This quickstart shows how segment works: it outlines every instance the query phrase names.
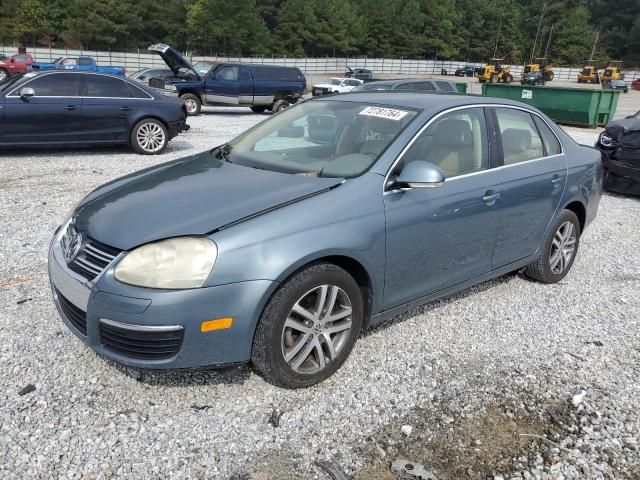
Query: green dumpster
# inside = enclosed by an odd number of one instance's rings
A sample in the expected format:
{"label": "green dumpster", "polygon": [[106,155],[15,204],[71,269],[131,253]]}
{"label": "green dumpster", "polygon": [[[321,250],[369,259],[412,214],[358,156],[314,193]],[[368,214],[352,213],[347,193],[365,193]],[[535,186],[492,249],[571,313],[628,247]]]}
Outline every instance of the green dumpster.
{"label": "green dumpster", "polygon": [[456,88],[459,93],[466,94],[467,90],[467,83],[463,82],[458,82],[460,83],[456,83]]}
{"label": "green dumpster", "polygon": [[587,127],[604,126],[612,119],[615,113],[620,93],[619,91],[609,90],[598,90],[573,88],[488,84],[484,83],[482,87],[482,95],[493,97],[520,101],[540,109],[552,119],[559,123]]}

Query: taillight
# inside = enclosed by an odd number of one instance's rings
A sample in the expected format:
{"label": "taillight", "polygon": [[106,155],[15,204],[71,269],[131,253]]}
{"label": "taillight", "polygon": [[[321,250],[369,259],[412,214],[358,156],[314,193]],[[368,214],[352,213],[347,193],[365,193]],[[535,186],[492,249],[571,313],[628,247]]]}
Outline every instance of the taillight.
{"label": "taillight", "polygon": [[188,111],[187,110],[186,103],[185,105],[184,101],[181,107],[182,111],[187,115]]}

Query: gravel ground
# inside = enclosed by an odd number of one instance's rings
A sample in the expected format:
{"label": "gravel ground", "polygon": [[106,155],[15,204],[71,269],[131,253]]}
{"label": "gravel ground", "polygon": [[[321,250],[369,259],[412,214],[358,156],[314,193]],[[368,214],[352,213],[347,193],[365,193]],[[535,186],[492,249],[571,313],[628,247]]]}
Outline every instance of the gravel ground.
{"label": "gravel ground", "polygon": [[[51,234],[74,203],[94,187],[110,179],[144,167],[214,146],[266,117],[241,110],[208,109],[206,114],[189,120],[193,129],[173,141],[166,155],[145,157],[114,149],[3,152],[0,161],[0,473],[2,479],[203,478],[290,479],[329,478],[312,462],[332,458],[357,479],[393,479],[389,463],[400,456],[421,463],[441,479],[516,479],[640,478],[640,339],[640,200],[607,194],[603,197],[597,219],[585,233],[572,271],[559,285],[534,284],[515,273],[432,303],[362,335],[344,368],[326,382],[308,390],[286,391],[271,386],[246,367],[224,372],[153,374],[124,370],[102,359],[80,343],[58,317],[50,298],[46,269],[46,251]],[[593,144],[595,131],[568,129],[581,142]]]}

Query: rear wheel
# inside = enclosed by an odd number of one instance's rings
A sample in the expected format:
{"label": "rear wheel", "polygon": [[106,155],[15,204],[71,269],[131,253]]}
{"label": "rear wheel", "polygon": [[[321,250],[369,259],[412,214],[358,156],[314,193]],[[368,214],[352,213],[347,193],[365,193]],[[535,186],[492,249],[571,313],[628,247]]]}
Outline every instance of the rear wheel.
{"label": "rear wheel", "polygon": [[290,103],[286,100],[282,99],[275,102],[274,103],[271,110],[275,113],[276,113],[289,107]]}
{"label": "rear wheel", "polygon": [[201,110],[202,103],[200,98],[194,94],[188,93],[181,96],[184,102],[187,112],[188,116],[194,116],[199,114]]}
{"label": "rear wheel", "polygon": [[1,82],[7,79],[9,75],[7,70],[3,69],[0,68],[0,82]]}
{"label": "rear wheel", "polygon": [[363,320],[363,301],[358,284],[345,270],[333,264],[321,263],[308,267],[296,274],[280,287],[267,304],[258,324],[254,338],[251,360],[254,366],[269,383],[288,388],[307,387],[321,382],[333,374],[344,362],[350,353],[360,332]]}
{"label": "rear wheel", "polygon": [[497,83],[499,80],[499,78],[497,74],[492,74],[490,78],[490,83]]}
{"label": "rear wheel", "polygon": [[139,121],[134,127],[131,134],[131,143],[132,147],[136,153],[148,155],[159,154],[165,150],[168,143],[168,133],[166,128],[163,123],[155,119],[150,118]]}
{"label": "rear wheel", "polygon": [[266,107],[264,106],[250,106],[251,110],[256,113],[263,113],[266,109]]}
{"label": "rear wheel", "polygon": [[546,240],[542,251],[538,259],[530,264],[525,269],[525,274],[529,277],[543,283],[555,283],[563,279],[572,267],[579,246],[580,232],[580,223],[575,213],[569,210],[563,210],[554,223]]}
{"label": "rear wheel", "polygon": [[510,74],[506,74],[503,78],[504,83],[508,84],[512,82],[513,78],[514,77]]}

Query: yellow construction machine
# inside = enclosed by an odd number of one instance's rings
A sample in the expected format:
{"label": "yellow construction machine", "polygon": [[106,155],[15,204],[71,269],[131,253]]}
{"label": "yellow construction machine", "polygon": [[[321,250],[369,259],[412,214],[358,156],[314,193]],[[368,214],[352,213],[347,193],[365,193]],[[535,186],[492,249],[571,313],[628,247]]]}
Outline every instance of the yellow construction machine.
{"label": "yellow construction machine", "polygon": [[601,76],[601,80],[602,82],[614,80],[620,80],[624,79],[624,73],[621,71],[622,63],[621,61],[610,61],[608,65],[604,70]]}
{"label": "yellow construction machine", "polygon": [[493,58],[478,72],[478,79],[480,83],[488,82],[493,83],[503,82],[504,83],[511,83],[513,79],[509,66],[503,66],[501,62],[505,59]]}
{"label": "yellow construction machine", "polygon": [[551,65],[546,58],[542,57],[538,57],[533,60],[537,63],[533,63],[525,65],[522,76],[524,77],[527,74],[533,72],[542,72],[545,81],[552,81],[555,76]]}
{"label": "yellow construction machine", "polygon": [[586,67],[585,65],[579,74],[578,72],[577,81],[579,83],[593,83],[597,84],[600,83],[600,76],[597,69],[593,63],[590,60]]}

